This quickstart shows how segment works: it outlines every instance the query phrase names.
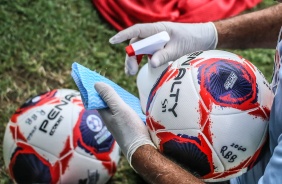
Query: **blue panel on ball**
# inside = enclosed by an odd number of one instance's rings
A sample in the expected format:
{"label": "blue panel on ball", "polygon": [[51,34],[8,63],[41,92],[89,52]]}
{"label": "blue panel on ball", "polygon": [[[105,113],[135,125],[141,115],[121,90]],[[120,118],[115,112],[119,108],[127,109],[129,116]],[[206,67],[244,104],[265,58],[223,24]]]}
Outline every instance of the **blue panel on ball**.
{"label": "blue panel on ball", "polygon": [[203,84],[206,89],[214,99],[214,101],[218,102],[227,106],[230,104],[241,104],[246,101],[250,99],[255,95],[255,97],[252,103],[257,103],[257,96],[256,96],[258,89],[256,85],[255,92],[253,88],[253,83],[255,83],[255,79],[246,68],[243,64],[238,63],[234,64],[234,62],[227,60],[219,60],[216,62],[211,63],[209,62],[203,64],[199,67],[198,80],[199,84]]}
{"label": "blue panel on ball", "polygon": [[193,173],[194,172],[198,175],[203,176],[210,173],[211,172],[210,165],[210,164],[206,155],[194,144],[192,142],[195,141],[199,143],[201,141],[196,137],[185,136],[181,135],[182,139],[183,137],[194,140],[191,142],[181,142],[173,139],[163,144],[163,153],[170,158],[186,169]]}
{"label": "blue panel on ball", "polygon": [[21,153],[20,155],[19,153],[15,159],[15,163],[12,169],[13,171],[14,178],[17,183],[51,183],[52,180],[50,172],[50,168],[42,163],[42,162],[37,156],[33,154]]}

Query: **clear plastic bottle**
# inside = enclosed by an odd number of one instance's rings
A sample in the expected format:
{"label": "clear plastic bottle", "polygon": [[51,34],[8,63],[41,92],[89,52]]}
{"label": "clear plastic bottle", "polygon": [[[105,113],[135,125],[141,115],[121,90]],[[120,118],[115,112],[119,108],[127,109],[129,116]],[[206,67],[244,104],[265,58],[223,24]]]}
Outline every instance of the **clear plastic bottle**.
{"label": "clear plastic bottle", "polygon": [[138,73],[136,81],[139,94],[140,101],[143,113],[147,112],[146,111],[146,107],[148,98],[151,90],[156,81],[164,70],[165,69],[166,69],[168,65],[167,63],[156,68],[152,68],[148,62],[142,67]]}

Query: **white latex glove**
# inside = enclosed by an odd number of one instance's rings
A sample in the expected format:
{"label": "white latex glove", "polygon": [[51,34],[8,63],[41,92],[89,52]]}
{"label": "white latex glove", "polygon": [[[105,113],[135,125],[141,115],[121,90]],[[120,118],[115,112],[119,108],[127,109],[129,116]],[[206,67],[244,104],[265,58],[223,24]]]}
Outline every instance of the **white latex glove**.
{"label": "white latex glove", "polygon": [[147,128],[145,124],[130,106],[125,103],[112,87],[107,84],[98,81],[95,85],[96,90],[100,95],[108,106],[110,108],[98,110],[103,119],[105,124],[117,142],[131,166],[131,160],[132,156],[137,149],[139,147],[146,144],[150,144],[156,148],[151,139]]}
{"label": "white latex glove", "polygon": [[[215,26],[212,22],[204,23],[193,23],[195,24],[187,23],[160,22],[155,23],[137,24],[126,29],[118,33],[109,40],[110,43],[114,44],[122,42],[131,38],[130,43],[133,43],[139,40],[163,31],[169,32],[170,40],[164,48],[154,53],[151,59],[150,63],[153,68],[157,67],[161,65],[170,61],[174,61],[184,55],[195,51],[204,50],[208,50],[215,49],[217,44],[218,38],[217,31]],[[138,65],[135,56],[130,57],[126,56],[125,63],[125,73],[129,75],[135,75],[138,70]]]}

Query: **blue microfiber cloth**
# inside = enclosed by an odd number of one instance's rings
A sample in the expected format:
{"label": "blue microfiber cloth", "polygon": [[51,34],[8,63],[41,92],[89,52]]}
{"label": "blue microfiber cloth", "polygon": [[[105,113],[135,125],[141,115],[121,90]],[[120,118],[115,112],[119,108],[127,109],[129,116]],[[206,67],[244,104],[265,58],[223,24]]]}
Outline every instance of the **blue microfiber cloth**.
{"label": "blue microfiber cloth", "polygon": [[94,86],[96,82],[103,82],[109,84],[128,105],[136,112],[143,121],[144,123],[146,120],[146,118],[142,111],[139,99],[118,85],[112,81],[102,76],[96,72],[89,69],[75,62],[72,65],[72,70],[71,74],[81,94],[83,103],[86,109],[100,109],[105,108],[108,106],[107,105],[99,95],[97,91],[95,90]]}

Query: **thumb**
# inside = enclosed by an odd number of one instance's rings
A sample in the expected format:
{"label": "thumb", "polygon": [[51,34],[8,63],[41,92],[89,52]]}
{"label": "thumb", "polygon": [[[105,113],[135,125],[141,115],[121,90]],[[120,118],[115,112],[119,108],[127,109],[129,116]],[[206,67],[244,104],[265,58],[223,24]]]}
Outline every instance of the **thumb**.
{"label": "thumb", "polygon": [[97,109],[97,110],[102,118],[104,123],[107,127],[109,130],[109,127],[111,127],[110,123],[111,121],[112,116],[111,118],[112,114],[113,115],[110,109],[108,108],[104,108],[106,109]]}
{"label": "thumb", "polygon": [[94,86],[96,90],[99,94],[101,97],[112,111],[113,114],[115,114],[115,110],[116,112],[119,108],[118,107],[120,104],[121,106],[125,104],[125,103],[121,98],[111,86],[105,83],[101,82],[97,82]]}

